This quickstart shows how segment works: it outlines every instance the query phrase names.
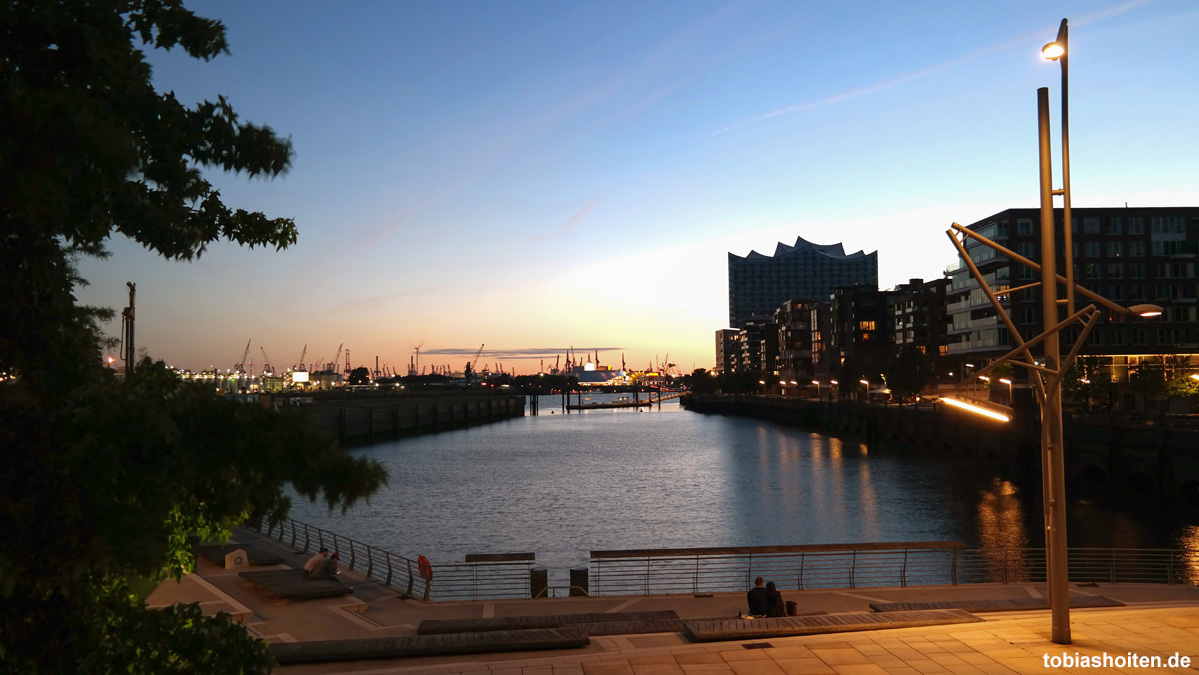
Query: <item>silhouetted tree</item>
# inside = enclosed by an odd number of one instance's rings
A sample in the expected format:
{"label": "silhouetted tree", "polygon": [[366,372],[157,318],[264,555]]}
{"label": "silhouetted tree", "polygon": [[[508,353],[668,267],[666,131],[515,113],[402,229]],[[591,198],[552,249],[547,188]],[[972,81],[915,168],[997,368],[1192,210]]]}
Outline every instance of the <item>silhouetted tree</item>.
{"label": "silhouetted tree", "polygon": [[689,385],[692,391],[698,394],[707,394],[716,393],[718,386],[718,379],[715,373],[707,371],[706,369],[701,368],[696,370],[691,374]]}
{"label": "silhouetted tree", "polygon": [[81,255],[104,256],[104,242],[118,233],[171,260],[193,260],[214,240],[283,249],[297,240],[293,220],[227,207],[201,170],[213,168],[253,176],[277,176],[289,167],[292,146],[268,128],[240,122],[224,97],[186,108],[172,94],[155,91],[140,43],[208,60],[227,50],[223,25],[196,16],[175,0],[60,0],[4,3],[0,8],[0,295],[0,446],[0,516],[8,543],[0,548],[0,658],[5,672],[265,672],[272,666],[265,646],[225,615],[205,619],[197,606],[150,612],[135,590],[187,572],[194,563],[187,536],[218,539],[253,512],[278,516],[287,513],[286,483],[300,496],[343,508],[372,493],[387,479],[374,461],[352,458],[332,441],[318,437],[305,417],[224,401],[206,387],[183,382],[162,364],[144,360],[126,381],[101,366],[98,321],[106,312],[76,305],[74,261]]}
{"label": "silhouetted tree", "polygon": [[365,367],[359,367],[352,370],[348,378],[348,383],[352,385],[361,385],[371,383],[370,373],[369,369]]}
{"label": "silhouetted tree", "polygon": [[921,394],[936,378],[932,360],[915,345],[906,345],[892,358],[887,372],[886,383],[895,398],[900,401],[909,400]]}

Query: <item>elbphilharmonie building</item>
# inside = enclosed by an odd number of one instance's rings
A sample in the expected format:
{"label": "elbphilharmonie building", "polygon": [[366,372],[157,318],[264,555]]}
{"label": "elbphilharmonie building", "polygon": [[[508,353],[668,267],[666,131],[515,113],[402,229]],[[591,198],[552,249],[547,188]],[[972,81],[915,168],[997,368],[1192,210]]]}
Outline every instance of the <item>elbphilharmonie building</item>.
{"label": "elbphilharmonie building", "polygon": [[877,251],[867,254],[861,251],[845,254],[842,244],[817,245],[798,237],[794,245],[778,244],[772,257],[752,251],[744,257],[728,253],[729,303],[729,326],[740,328],[749,320],[771,318],[775,310],[788,300],[815,301],[827,302],[835,288],[862,285],[877,289]]}

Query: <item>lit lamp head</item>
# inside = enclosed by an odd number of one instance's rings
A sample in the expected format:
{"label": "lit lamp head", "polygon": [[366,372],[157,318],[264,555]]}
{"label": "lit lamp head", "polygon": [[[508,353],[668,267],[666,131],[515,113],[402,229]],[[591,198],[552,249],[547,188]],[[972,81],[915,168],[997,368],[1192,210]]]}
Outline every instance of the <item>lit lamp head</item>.
{"label": "lit lamp head", "polygon": [[1042,49],[1042,56],[1048,60],[1056,61],[1066,54],[1068,39],[1068,24],[1067,19],[1063,19],[1060,25],[1058,34],[1055,40],[1045,45]]}
{"label": "lit lamp head", "polygon": [[1003,422],[1010,422],[1012,419],[1011,409],[1006,407],[979,401],[968,401],[945,396],[940,396],[939,401],[959,409],[963,410],[995,420]]}
{"label": "lit lamp head", "polygon": [[1065,53],[1065,49],[1062,45],[1055,41],[1047,44],[1042,48],[1042,56],[1047,59],[1056,61]]}
{"label": "lit lamp head", "polygon": [[1160,316],[1163,312],[1163,308],[1159,306],[1150,304],[1140,304],[1128,308],[1129,312],[1137,316],[1144,317],[1153,317]]}

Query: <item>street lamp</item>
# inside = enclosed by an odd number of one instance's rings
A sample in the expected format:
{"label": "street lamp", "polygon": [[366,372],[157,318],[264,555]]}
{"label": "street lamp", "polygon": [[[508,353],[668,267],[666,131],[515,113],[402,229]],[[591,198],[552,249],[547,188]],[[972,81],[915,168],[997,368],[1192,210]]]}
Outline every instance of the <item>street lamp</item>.
{"label": "street lamp", "polygon": [[821,399],[820,387],[821,383],[817,380],[812,380],[812,384],[816,385],[817,389],[817,400],[820,401]]}
{"label": "street lamp", "polygon": [[[1061,94],[1062,164],[1062,189],[1052,192],[1063,196],[1063,241],[1066,257],[1066,315],[1074,314],[1074,269],[1073,262],[1069,150],[1068,99],[1068,19],[1063,17],[1055,40],[1042,47],[1042,56],[1049,60],[1058,61],[1061,66],[1062,89]],[[1069,630],[1067,625],[1066,634],[1068,644]],[[1043,142],[1048,143],[1047,133]],[[1044,217],[1044,204],[1042,208]]]}
{"label": "street lamp", "polygon": [[[1062,420],[1062,380],[1100,318],[1099,306],[1126,316],[1155,316],[1161,313],[1161,307],[1140,305],[1127,309],[1092,291],[1075,285],[1070,202],[1068,115],[1067,20],[1063,18],[1056,41],[1045,46],[1044,57],[1059,61],[1062,67],[1062,89],[1063,181],[1061,190],[1053,190],[1050,142],[1048,88],[1037,90],[1041,221],[1041,261],[1035,262],[954,222],[947,233],[964,263],[1006,327],[1015,348],[975,373],[975,377],[985,376],[1007,363],[1025,368],[1034,376],[1029,379],[1041,410],[1041,444],[1046,556],[1053,643],[1070,644],[1064,455]],[[1041,334],[1026,341],[964,245],[970,238],[1012,261],[1040,273],[1040,281],[1003,291],[1008,294],[1040,286],[1043,324]],[[1053,196],[1063,196],[1063,258],[1065,277],[1057,275],[1057,247],[1055,242]],[[1061,355],[1059,333],[1076,322],[1083,326],[1067,355]],[[1057,284],[1066,286],[1064,319],[1060,313]],[[1078,311],[1074,305],[1075,294],[1083,295],[1093,303]],[[1043,356],[1035,359],[1030,351],[1035,347],[1043,348]]]}
{"label": "street lamp", "polygon": [[1009,389],[1008,406],[1012,405],[1013,401],[1012,402],[1013,397],[1012,393],[1013,381],[1007,378],[1000,378],[999,382],[1007,384]]}

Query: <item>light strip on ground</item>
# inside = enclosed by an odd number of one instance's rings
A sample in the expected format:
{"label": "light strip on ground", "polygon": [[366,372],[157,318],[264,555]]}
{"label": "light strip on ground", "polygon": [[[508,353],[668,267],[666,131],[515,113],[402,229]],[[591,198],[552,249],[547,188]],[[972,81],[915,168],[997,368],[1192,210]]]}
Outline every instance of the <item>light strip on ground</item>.
{"label": "light strip on ground", "polygon": [[969,403],[955,399],[942,396],[939,400],[945,403],[971,412],[989,417],[1001,421],[1008,422],[1012,419],[1007,415],[997,412]]}

